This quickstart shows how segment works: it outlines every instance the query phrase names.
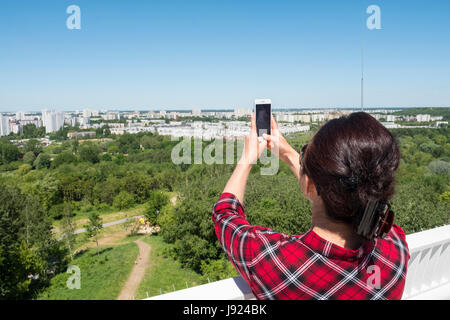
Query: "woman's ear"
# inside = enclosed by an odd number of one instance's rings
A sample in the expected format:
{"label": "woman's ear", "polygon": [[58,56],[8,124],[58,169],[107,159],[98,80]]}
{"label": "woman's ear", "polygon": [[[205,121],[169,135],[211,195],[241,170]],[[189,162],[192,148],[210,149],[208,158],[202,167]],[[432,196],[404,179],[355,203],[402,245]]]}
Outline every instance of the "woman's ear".
{"label": "woman's ear", "polygon": [[318,195],[314,181],[306,175],[305,174],[305,178],[306,194],[308,198],[310,198],[317,197]]}

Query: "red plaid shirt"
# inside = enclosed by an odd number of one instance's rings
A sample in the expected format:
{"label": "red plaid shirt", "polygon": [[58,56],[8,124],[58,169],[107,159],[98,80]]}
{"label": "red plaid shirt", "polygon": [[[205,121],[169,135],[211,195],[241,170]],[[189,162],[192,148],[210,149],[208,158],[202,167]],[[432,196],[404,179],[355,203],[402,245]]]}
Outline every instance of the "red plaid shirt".
{"label": "red plaid shirt", "polygon": [[213,209],[212,217],[218,239],[229,259],[248,284],[257,299],[400,299],[403,292],[409,253],[403,230],[395,224],[385,239],[377,239],[367,242],[357,250],[346,249],[323,239],[311,230],[303,235],[289,235],[275,232],[268,228],[250,225],[246,218],[243,206],[232,193],[223,193]]}

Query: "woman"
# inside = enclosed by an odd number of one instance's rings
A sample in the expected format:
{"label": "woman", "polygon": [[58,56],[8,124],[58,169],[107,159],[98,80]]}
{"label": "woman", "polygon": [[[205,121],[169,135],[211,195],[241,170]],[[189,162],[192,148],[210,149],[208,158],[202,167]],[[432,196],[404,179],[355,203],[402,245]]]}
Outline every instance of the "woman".
{"label": "woman", "polygon": [[[398,145],[390,132],[368,113],[358,112],[328,121],[302,149],[300,154],[293,149],[282,136],[274,119],[272,118],[272,135],[264,135],[263,142],[258,142],[254,115],[251,119],[251,133],[246,138],[243,154],[214,209],[212,217],[218,239],[231,262],[246,281],[257,299],[400,299],[403,292],[409,253],[403,230],[396,225],[392,225],[393,217],[389,202],[394,192],[394,174],[398,167],[400,155]],[[246,182],[251,168],[266,147],[288,165],[299,181],[301,192],[312,204],[312,218],[311,229],[303,235],[287,235],[259,226],[252,226],[246,219],[243,205]]]}

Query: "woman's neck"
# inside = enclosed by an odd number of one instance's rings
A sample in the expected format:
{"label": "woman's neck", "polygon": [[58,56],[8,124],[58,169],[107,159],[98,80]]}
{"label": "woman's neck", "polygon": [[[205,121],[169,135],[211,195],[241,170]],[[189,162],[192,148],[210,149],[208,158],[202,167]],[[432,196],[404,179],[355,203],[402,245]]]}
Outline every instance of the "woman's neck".
{"label": "woman's neck", "polygon": [[324,239],[333,243],[341,247],[348,249],[356,250],[363,244],[364,240],[354,232],[352,226],[346,223],[334,221],[327,216],[325,210],[323,203],[318,204],[317,202],[313,202],[312,209],[312,230]]}

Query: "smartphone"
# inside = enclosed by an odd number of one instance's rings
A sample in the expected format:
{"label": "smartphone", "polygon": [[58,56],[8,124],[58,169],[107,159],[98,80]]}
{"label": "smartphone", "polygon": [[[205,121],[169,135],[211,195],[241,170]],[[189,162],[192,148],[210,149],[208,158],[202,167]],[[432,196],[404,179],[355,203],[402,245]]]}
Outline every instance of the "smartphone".
{"label": "smartphone", "polygon": [[262,141],[262,135],[265,133],[271,135],[271,99],[256,99],[254,103],[254,107],[256,119],[256,124],[258,139],[260,141]]}

